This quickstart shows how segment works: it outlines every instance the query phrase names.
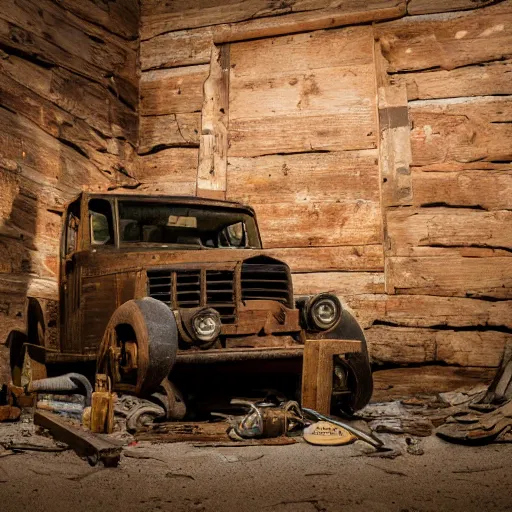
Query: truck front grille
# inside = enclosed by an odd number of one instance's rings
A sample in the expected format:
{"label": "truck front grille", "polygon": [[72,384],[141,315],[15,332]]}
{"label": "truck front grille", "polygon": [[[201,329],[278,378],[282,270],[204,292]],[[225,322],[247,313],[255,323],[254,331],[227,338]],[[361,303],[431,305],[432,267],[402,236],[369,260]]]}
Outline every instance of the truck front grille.
{"label": "truck front grille", "polygon": [[246,262],[242,265],[241,282],[242,300],[271,300],[280,302],[285,305],[291,306],[292,298],[289,269],[287,265],[280,263],[252,263]]}
{"label": "truck front grille", "polygon": [[216,309],[219,313],[223,323],[234,323],[236,319],[236,305],[234,291],[234,272],[230,270],[206,270],[204,290],[201,285],[201,270],[167,270],[152,270],[147,272],[149,292],[150,296],[165,303],[174,309],[189,308],[194,308],[202,306],[208,306]]}

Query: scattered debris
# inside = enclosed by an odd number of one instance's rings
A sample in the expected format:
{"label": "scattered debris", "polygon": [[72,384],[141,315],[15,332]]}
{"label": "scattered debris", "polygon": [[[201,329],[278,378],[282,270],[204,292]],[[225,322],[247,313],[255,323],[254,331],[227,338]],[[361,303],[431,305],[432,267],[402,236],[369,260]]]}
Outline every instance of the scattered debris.
{"label": "scattered debris", "polygon": [[381,467],[377,465],[371,464],[367,464],[370,466],[381,470],[388,474],[392,475],[403,476],[407,476],[406,474],[400,471],[391,470],[386,468]]}

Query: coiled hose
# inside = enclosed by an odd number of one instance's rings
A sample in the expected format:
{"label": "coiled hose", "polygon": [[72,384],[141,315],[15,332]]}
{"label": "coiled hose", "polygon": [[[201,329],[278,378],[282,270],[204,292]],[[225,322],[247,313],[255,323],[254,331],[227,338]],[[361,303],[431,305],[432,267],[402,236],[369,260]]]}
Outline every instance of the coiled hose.
{"label": "coiled hose", "polygon": [[33,391],[45,393],[61,392],[66,391],[82,391],[85,396],[85,406],[90,406],[93,389],[91,384],[87,378],[83,375],[78,373],[70,373],[56,377],[35,380],[30,383],[28,387],[28,391],[33,392]]}

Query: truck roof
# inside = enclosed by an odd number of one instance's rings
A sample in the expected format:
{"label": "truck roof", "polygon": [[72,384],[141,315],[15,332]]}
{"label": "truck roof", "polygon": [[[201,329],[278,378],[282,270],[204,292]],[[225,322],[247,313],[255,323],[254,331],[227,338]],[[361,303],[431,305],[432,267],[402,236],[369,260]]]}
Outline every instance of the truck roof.
{"label": "truck roof", "polygon": [[254,215],[254,209],[250,206],[235,201],[231,201],[193,196],[180,196],[158,195],[132,194],[106,193],[98,193],[84,192],[80,195],[86,196],[89,198],[99,198],[110,199],[114,198],[135,201],[167,202],[217,207],[239,209],[245,210]]}

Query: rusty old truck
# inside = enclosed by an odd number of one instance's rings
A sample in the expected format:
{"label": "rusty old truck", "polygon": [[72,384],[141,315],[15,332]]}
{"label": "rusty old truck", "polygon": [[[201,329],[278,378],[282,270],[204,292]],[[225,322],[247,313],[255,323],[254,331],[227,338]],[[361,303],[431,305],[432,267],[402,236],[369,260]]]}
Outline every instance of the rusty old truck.
{"label": "rusty old truck", "polygon": [[255,214],[251,207],[234,202],[192,197],[172,197],[83,193],[64,209],[60,259],[59,302],[28,297],[28,337],[22,342],[11,342],[11,362],[15,376],[28,359],[34,370],[40,370],[54,364],[72,364],[95,360],[98,371],[110,375],[114,390],[141,395],[152,393],[168,375],[172,382],[175,365],[184,373],[195,364],[216,368],[215,364],[228,363],[237,367],[251,361],[257,368],[264,368],[268,362],[294,360],[304,364],[305,348],[316,340],[357,340],[359,349],[336,355],[333,364],[326,369],[320,365],[306,376],[313,381],[327,383],[330,390],[333,410],[354,411],[368,404],[372,390],[372,376],[363,332],[351,312],[335,294],[323,293],[313,296],[294,296],[291,273],[288,264],[264,253]]}

